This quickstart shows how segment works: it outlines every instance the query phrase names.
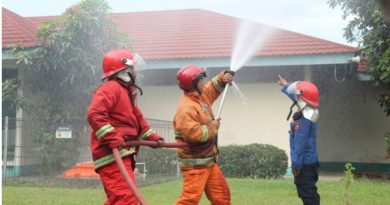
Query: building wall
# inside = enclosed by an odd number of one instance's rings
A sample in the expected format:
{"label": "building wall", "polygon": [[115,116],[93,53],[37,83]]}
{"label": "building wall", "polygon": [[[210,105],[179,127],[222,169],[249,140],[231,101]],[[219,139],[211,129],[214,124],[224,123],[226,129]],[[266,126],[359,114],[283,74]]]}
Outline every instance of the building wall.
{"label": "building wall", "polygon": [[[261,143],[271,144],[285,150],[289,154],[288,134],[289,124],[286,119],[291,103],[289,99],[280,92],[281,87],[276,83],[278,73],[282,74],[290,81],[301,80],[308,76],[317,84],[321,92],[320,101],[320,118],[318,124],[318,149],[321,162],[350,162],[390,164],[389,160],[384,159],[385,149],[384,134],[390,131],[390,118],[385,116],[383,112],[379,107],[376,96],[383,90],[371,86],[370,83],[355,80],[353,72],[348,68],[344,74],[342,67],[336,75],[337,79],[334,79],[334,69],[332,65],[305,67],[298,66],[263,68],[245,68],[236,73],[236,81],[242,95],[236,93],[234,88],[230,89],[222,111],[222,116],[219,145]],[[176,110],[176,105],[182,92],[176,85],[175,76],[177,69],[170,69],[166,70],[158,70],[144,72],[145,76],[143,87],[144,95],[138,97],[138,103],[147,118],[171,121]],[[210,78],[222,70],[221,69],[212,69],[208,71]],[[220,101],[216,101],[213,108],[215,115]],[[26,92],[25,96],[32,100],[34,98]],[[346,77],[343,82],[336,82]],[[29,140],[24,139],[21,143],[25,143]]]}
{"label": "building wall", "polygon": [[[318,85],[321,93],[320,100],[321,105],[318,126],[318,150],[321,162],[349,162],[372,163],[390,163],[384,158],[385,150],[384,134],[390,131],[390,118],[385,116],[383,112],[379,107],[376,96],[381,90],[371,86],[370,83],[358,81],[354,78],[354,73],[345,74],[347,79],[342,83],[335,81],[343,78],[343,72],[339,79],[334,79],[334,66],[319,66],[311,68],[310,78]],[[242,79],[237,83],[244,97],[234,93],[234,88],[229,91],[222,113],[219,145],[261,143],[271,144],[283,149],[289,154],[288,135],[289,123],[286,119],[291,103],[289,99],[280,92],[281,87],[276,82],[278,73],[268,74],[267,80],[255,80],[260,82],[245,83]],[[146,117],[158,119],[172,120],[175,112],[178,99],[182,92],[174,85],[161,85],[159,86],[143,86],[145,95],[139,98],[139,105],[142,109]],[[278,69],[281,74],[287,73],[287,78],[292,81],[304,78],[304,73],[300,67],[296,71],[297,75],[292,75],[290,70]],[[213,108],[215,115],[218,108],[219,102],[217,100]],[[251,77],[257,73],[250,73]]]}
{"label": "building wall", "polygon": [[313,76],[319,87],[321,92],[321,103],[320,118],[318,134],[318,149],[320,153],[321,161],[328,162],[351,162],[374,163],[390,163],[390,160],[385,159],[386,147],[384,139],[385,133],[390,131],[390,117],[386,117],[383,111],[379,106],[377,95],[385,89],[372,86],[372,82],[364,82],[356,80],[347,75],[344,81],[342,81],[344,73],[343,68],[341,70],[338,81],[334,80],[334,68],[323,68],[315,70]]}

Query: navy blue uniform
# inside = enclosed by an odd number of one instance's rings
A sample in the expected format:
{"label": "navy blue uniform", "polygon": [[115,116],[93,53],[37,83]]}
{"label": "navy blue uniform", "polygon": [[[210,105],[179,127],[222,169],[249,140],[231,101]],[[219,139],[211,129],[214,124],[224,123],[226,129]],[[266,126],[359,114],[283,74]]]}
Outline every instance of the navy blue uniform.
{"label": "navy blue uniform", "polygon": [[[316,145],[316,139],[317,127],[316,122],[313,122],[305,118],[301,112],[296,112],[293,116],[293,121],[290,125],[290,148],[291,168],[294,170],[299,172],[298,176],[294,176],[294,182],[296,185],[298,195],[302,200],[304,205],[320,205],[320,197],[317,191],[316,183],[318,180],[318,167],[319,167],[317,150]],[[291,100],[295,101],[296,96],[287,92],[288,85],[285,85],[282,90]]]}

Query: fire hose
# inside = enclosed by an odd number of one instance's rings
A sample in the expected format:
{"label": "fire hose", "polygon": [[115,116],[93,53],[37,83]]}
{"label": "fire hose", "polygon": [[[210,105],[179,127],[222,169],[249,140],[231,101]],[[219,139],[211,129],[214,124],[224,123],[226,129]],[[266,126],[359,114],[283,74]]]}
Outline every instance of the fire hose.
{"label": "fire hose", "polygon": [[[134,182],[130,177],[126,169],[118,150],[118,148],[114,148],[112,151],[116,162],[121,172],[121,173],[133,194],[136,198],[140,205],[147,205],[146,201],[145,200],[142,196],[140,192]],[[173,148],[177,148],[189,146],[189,144],[185,142],[175,143],[161,142],[151,141],[131,140],[133,141],[128,141],[124,144],[127,146],[147,146],[156,148],[160,147]]]}
{"label": "fire hose", "polygon": [[[229,86],[229,84],[226,84],[223,92],[221,101],[218,108],[217,114],[215,119],[216,119],[220,118],[222,109],[224,104],[225,99]],[[225,73],[228,73],[234,76],[235,74],[235,72],[230,70],[229,71],[225,71]]]}
{"label": "fire hose", "polygon": [[146,201],[145,201],[135,184],[130,177],[126,169],[121,157],[117,148],[114,148],[113,150],[113,154],[116,162],[121,172],[123,177],[124,177],[126,182],[139,203],[142,205],[147,205]]}
{"label": "fire hose", "polygon": [[154,148],[164,147],[167,148],[176,148],[187,147],[190,145],[186,142],[172,143],[161,141],[162,142],[150,141],[132,140],[125,142],[125,146],[146,146]]}
{"label": "fire hose", "polygon": [[221,113],[222,109],[225,99],[227,91],[229,87],[228,84],[226,84],[223,92],[221,101],[219,105],[216,117],[216,119],[220,118]]}

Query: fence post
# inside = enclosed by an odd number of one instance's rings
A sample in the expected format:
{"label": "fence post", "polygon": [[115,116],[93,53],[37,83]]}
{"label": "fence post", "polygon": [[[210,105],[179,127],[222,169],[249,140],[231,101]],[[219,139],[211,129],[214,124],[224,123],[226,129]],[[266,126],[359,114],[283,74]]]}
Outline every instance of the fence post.
{"label": "fence post", "polygon": [[9,121],[9,117],[7,116],[5,117],[4,132],[4,140],[3,157],[3,176],[6,176],[7,160],[7,152],[8,144],[7,146],[8,136]]}
{"label": "fence post", "polygon": [[176,168],[176,172],[177,178],[180,178],[180,168],[177,160],[176,162],[176,166],[177,164]]}

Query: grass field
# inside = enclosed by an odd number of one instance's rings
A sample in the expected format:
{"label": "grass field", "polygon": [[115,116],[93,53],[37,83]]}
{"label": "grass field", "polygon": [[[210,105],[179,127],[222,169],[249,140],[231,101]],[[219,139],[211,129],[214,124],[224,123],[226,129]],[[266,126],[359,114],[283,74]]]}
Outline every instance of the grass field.
{"label": "grass field", "polygon": [[[2,204],[5,205],[90,205],[103,204],[105,200],[105,195],[102,188],[98,189],[62,188],[30,187],[4,186],[2,195],[3,199]],[[291,179],[279,180],[232,179],[227,179],[231,190],[232,204],[235,205],[302,205],[301,201],[297,198],[295,188]],[[388,182],[361,180],[353,181],[350,194],[352,205],[381,205],[390,204],[390,183]],[[170,182],[142,187],[141,191],[149,205],[172,205],[181,192],[181,180],[176,180]],[[319,190],[321,197],[321,204],[326,205],[343,205],[343,184],[339,181],[330,181],[320,180],[318,184]],[[209,204],[205,198],[202,199],[201,205]]]}

